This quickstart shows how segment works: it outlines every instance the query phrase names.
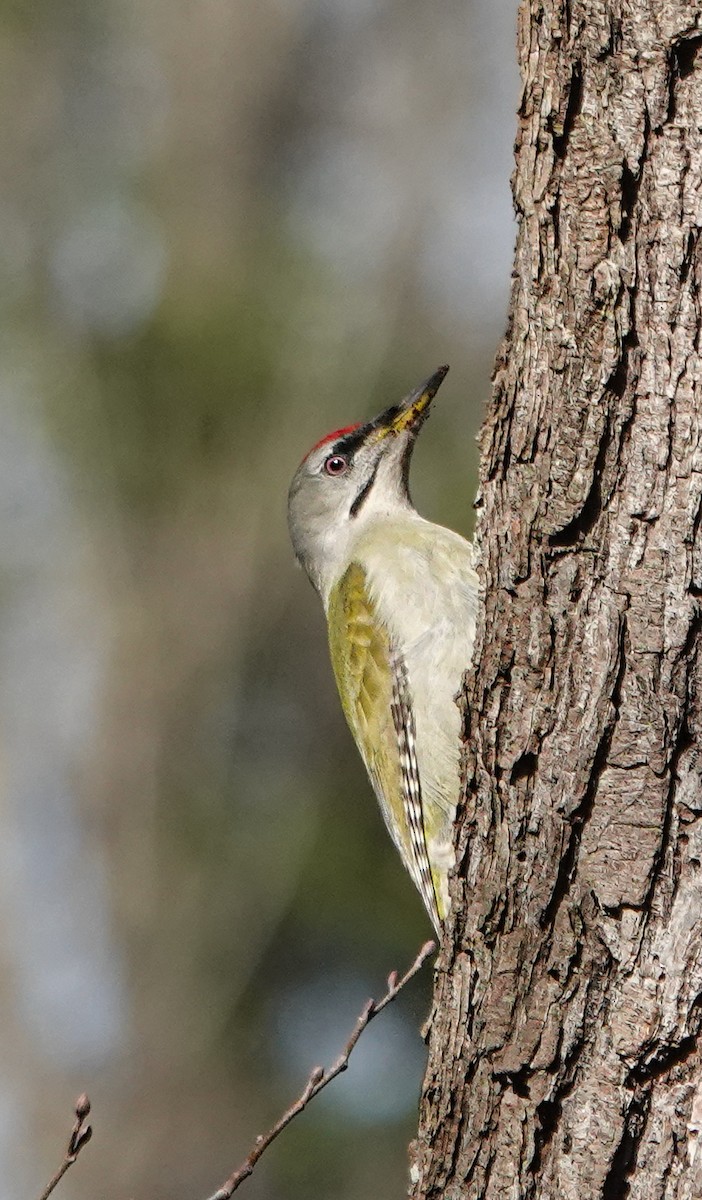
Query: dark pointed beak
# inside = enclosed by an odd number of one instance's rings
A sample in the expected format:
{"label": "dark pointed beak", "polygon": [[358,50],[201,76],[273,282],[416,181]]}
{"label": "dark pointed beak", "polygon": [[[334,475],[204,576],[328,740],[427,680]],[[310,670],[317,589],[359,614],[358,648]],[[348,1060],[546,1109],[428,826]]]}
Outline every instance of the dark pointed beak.
{"label": "dark pointed beak", "polygon": [[387,409],[373,421],[372,425],[381,437],[390,434],[398,434],[406,431],[415,437],[428,415],[430,405],[449,369],[447,365],[440,367],[425,381],[398,404]]}

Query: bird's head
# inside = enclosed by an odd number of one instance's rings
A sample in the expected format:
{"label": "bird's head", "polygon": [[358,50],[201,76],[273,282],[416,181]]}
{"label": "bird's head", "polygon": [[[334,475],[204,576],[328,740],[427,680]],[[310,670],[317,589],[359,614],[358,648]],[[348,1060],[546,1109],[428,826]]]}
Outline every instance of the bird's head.
{"label": "bird's head", "polygon": [[317,590],[325,597],[337,577],[346,558],[349,541],[366,522],[383,515],[390,516],[412,508],[408,485],[410,460],[417,435],[427,417],[431,403],[448,370],[444,365],[399,403],[388,408],[372,421],[338,430],[318,442],[304,458],[293,479],[288,497],[288,521],[295,553]]}

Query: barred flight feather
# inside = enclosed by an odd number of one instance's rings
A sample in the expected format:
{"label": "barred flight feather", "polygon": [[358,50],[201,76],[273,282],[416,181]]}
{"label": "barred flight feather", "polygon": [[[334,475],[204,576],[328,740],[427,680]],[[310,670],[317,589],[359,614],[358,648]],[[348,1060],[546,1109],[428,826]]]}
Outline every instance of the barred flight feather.
{"label": "barred flight feather", "polygon": [[328,615],[330,654],[344,713],[366,766],[388,828],[439,932],[441,925],[427,847],[423,814],[421,782],[416,751],[416,731],[411,705],[406,665],[388,630],[378,616],[369,593],[364,569],[353,561],[329,596]]}
{"label": "barred flight feather", "polygon": [[435,924],[439,925],[437,902],[427,850],[422,801],[421,780],[417,761],[415,724],[412,710],[406,666],[398,650],[391,646],[391,667],[393,679],[391,712],[398,741],[403,797],[413,853],[412,874]]}

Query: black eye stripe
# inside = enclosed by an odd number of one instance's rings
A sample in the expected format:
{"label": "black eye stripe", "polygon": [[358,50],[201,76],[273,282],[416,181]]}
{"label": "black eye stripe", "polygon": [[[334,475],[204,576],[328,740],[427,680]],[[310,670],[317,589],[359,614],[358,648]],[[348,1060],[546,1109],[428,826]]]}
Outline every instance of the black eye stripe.
{"label": "black eye stripe", "polygon": [[377,418],[348,433],[338,440],[332,448],[333,452],[343,454],[350,458],[358,448],[367,442],[370,434],[379,429],[386,431],[402,410],[402,406],[394,406],[385,411]]}
{"label": "black eye stripe", "polygon": [[331,452],[335,454],[341,454],[349,458],[351,458],[356,450],[364,443],[368,435],[369,428],[367,425],[346,435],[338,440],[332,447]]}

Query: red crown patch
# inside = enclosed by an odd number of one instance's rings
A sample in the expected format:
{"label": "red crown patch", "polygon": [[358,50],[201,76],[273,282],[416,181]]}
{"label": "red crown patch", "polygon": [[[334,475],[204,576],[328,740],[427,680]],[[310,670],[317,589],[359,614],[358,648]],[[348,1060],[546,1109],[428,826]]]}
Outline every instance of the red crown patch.
{"label": "red crown patch", "polygon": [[305,459],[317,450],[326,444],[335,441],[352,432],[360,428],[361,422],[356,423],[332,432],[322,438],[316,443],[311,448],[305,456]]}

